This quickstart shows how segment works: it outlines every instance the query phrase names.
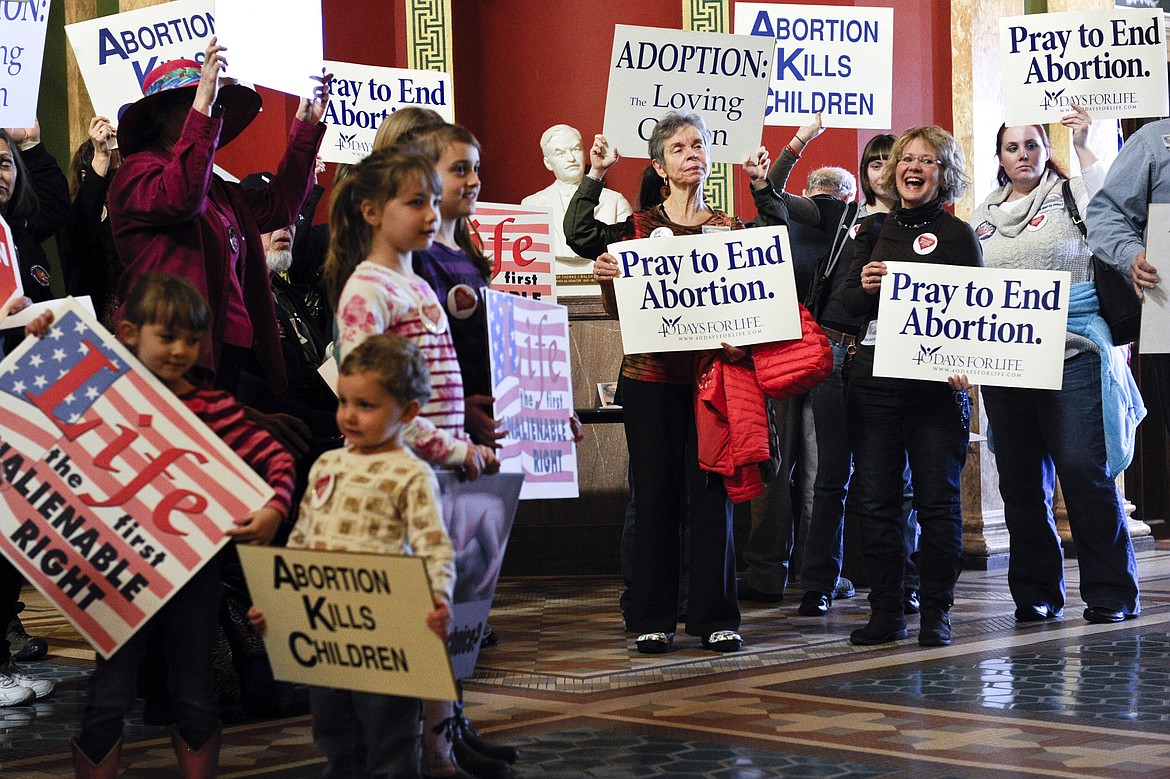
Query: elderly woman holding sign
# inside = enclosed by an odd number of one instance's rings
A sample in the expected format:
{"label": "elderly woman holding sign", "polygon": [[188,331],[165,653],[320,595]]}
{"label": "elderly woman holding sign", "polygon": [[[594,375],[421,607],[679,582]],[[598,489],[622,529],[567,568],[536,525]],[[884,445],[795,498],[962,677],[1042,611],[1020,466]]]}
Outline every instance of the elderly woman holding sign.
{"label": "elderly woman holding sign", "polygon": [[981,250],[970,227],[942,209],[963,193],[966,185],[962,153],[953,137],[940,127],[928,126],[909,129],[895,141],[882,180],[885,190],[898,193],[899,205],[888,214],[875,214],[862,221],[854,244],[855,256],[841,296],[846,312],[862,319],[861,338],[848,370],[846,411],[855,470],[845,511],[859,514],[871,586],[869,623],[850,635],[854,644],[879,644],[907,637],[902,595],[905,558],[903,542],[903,468],[908,460],[912,476],[913,501],[921,531],[917,564],[920,577],[921,617],[919,643],[925,647],[951,644],[949,611],[962,562],[960,476],[967,455],[969,402],[966,391],[953,389],[947,382],[874,377],[873,368],[874,345],[881,334],[877,329],[878,295],[887,260],[981,267]]}
{"label": "elderly woman holding sign", "polygon": [[[635,508],[634,565],[631,599],[626,615],[628,628],[638,633],[637,648],[641,653],[664,653],[671,648],[677,623],[681,525],[689,507],[691,540],[686,633],[700,636],[704,647],[715,652],[738,651],[741,647],[730,503],[721,476],[700,471],[694,418],[695,352],[626,355],[621,370],[625,424]],[[702,190],[710,171],[710,134],[701,116],[671,113],[659,120],[648,141],[654,168],[663,181],[663,202],[610,226],[594,218],[606,171],[620,158],[617,150],[598,134],[590,150],[592,168],[569,203],[565,219],[566,241],[580,256],[594,258],[594,276],[601,284],[603,301],[610,316],[618,316],[612,281],[619,274],[617,260],[605,251],[609,243],[636,238],[688,235],[743,228],[741,220],[710,207]],[[763,224],[785,224],[786,210],[767,183],[768,153],[762,148],[744,163]]]}
{"label": "elderly woman holding sign", "polygon": [[988,386],[983,389],[1010,539],[1009,585],[1019,623],[1059,618],[1065,603],[1062,547],[1051,512],[1055,475],[1059,475],[1081,573],[1081,596],[1088,605],[1083,618],[1094,623],[1118,622],[1139,614],[1139,592],[1135,559],[1120,495],[1113,478],[1131,461],[1138,417],[1129,391],[1135,386],[1124,356],[1113,344],[1099,312],[1090,253],[1079,216],[1104,179],[1104,172],[1085,142],[1091,118],[1078,106],[1060,121],[1071,130],[1083,176],[1071,179],[1051,156],[1049,138],[1043,125],[1001,127],[997,136],[998,188],[970,216],[989,267],[1069,271],[1072,277],[1062,387],[1059,391]]}

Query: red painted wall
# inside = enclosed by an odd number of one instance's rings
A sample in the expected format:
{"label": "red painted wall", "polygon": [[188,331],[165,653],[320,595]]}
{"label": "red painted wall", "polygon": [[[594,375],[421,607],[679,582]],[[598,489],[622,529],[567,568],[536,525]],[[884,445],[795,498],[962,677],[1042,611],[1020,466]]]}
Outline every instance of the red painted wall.
{"label": "red painted wall", "polygon": [[[477,135],[483,147],[483,200],[514,203],[552,181],[541,161],[538,138],[549,125],[562,122],[578,127],[588,142],[602,127],[613,24],[680,28],[682,3],[677,0],[636,3],[625,0],[593,0],[581,7],[543,0],[453,0],[454,80],[457,120]],[[895,29],[893,131],[932,122],[951,128],[950,2],[929,0],[787,0],[791,3],[893,7]],[[402,0],[323,0],[326,58],[405,68],[405,21]],[[237,175],[276,168],[297,103],[293,99],[262,88],[265,111],[243,135],[219,154],[219,165]],[[813,144],[794,171],[790,188],[799,191],[809,170],[830,164],[855,169],[863,144],[878,131],[830,129]],[[607,182],[633,200],[644,161],[632,158],[614,168]],[[796,128],[765,126],[764,142],[776,157]],[[742,216],[752,217],[746,182],[740,173],[735,186]],[[325,205],[318,210],[317,221],[327,219]],[[333,165],[321,182],[331,182]]]}

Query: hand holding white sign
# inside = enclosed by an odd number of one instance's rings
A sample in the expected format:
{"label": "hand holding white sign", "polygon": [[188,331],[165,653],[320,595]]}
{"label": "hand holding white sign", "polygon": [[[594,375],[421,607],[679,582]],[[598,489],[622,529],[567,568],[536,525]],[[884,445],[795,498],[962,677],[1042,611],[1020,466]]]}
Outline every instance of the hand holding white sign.
{"label": "hand holding white sign", "polygon": [[217,0],[215,7],[216,31],[222,41],[232,47],[236,75],[240,78],[296,96],[303,96],[309,90],[309,76],[324,73],[321,0]]}

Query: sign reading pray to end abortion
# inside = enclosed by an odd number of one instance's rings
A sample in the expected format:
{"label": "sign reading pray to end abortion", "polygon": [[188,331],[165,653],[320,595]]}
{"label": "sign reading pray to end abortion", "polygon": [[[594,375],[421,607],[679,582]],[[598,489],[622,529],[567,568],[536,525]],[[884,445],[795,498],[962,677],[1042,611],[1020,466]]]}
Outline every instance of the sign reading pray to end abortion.
{"label": "sign reading pray to end abortion", "polygon": [[817,113],[823,113],[825,126],[888,129],[891,125],[894,22],[893,8],[825,6],[737,2],[734,7],[735,33],[761,37],[775,42],[774,70],[767,98],[764,122],[769,125],[798,126],[810,123]]}
{"label": "sign reading pray to end abortion", "polygon": [[648,158],[648,141],[657,121],[670,111],[700,114],[711,132],[711,161],[739,164],[759,147],[762,135],[764,108],[775,49],[774,41],[745,36],[615,25],[604,125],[605,138],[625,156]]}
{"label": "sign reading pray to end abortion", "polygon": [[965,374],[972,384],[1044,389],[1061,389],[1071,274],[1064,271],[1012,270],[890,261],[881,283],[879,317],[862,342],[874,345],[874,376],[944,381],[951,375]]}
{"label": "sign reading pray to end abortion", "polygon": [[327,128],[320,149],[320,156],[325,162],[356,163],[372,152],[377,131],[384,119],[399,109],[410,106],[434,110],[449,123],[454,121],[453,93],[450,75],[443,72],[381,67],[326,60],[325,69],[335,75],[330,100],[323,120]]}
{"label": "sign reading pray to end abortion", "polygon": [[654,237],[611,244],[608,251],[618,259],[620,275],[614,282],[625,354],[718,349],[724,343],[741,346],[802,337],[787,227],[770,227],[678,237]]}
{"label": "sign reading pray to end abortion", "polygon": [[3,0],[0,4],[0,127],[24,128],[33,126],[36,119],[50,0]]}
{"label": "sign reading pray to end abortion", "polygon": [[1000,37],[1005,103],[1005,122],[1008,126],[1051,122],[1070,112],[1074,103],[1083,107],[1093,118],[1158,117],[1167,115],[1167,56],[1161,10],[1107,10],[1037,14],[1000,18]]}

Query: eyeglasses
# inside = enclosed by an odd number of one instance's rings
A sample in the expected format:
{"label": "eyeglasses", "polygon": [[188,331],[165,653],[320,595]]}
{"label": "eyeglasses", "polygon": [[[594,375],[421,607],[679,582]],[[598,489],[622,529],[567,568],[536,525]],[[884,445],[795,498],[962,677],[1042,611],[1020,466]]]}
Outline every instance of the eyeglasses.
{"label": "eyeglasses", "polygon": [[911,165],[916,162],[925,167],[934,167],[942,164],[940,160],[925,156],[915,157],[911,155],[904,155],[897,161],[902,164]]}

